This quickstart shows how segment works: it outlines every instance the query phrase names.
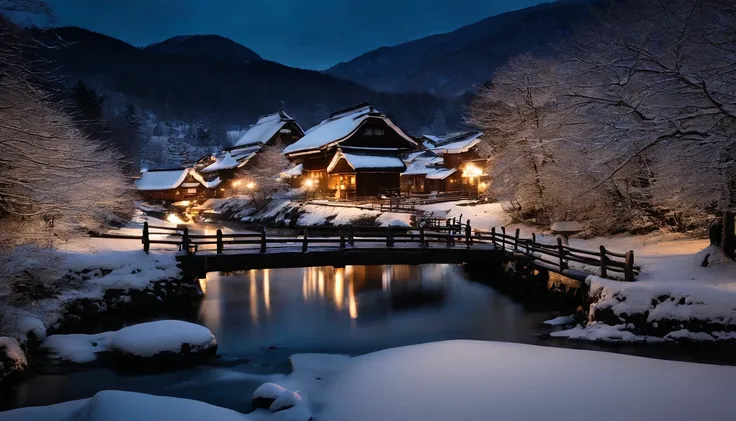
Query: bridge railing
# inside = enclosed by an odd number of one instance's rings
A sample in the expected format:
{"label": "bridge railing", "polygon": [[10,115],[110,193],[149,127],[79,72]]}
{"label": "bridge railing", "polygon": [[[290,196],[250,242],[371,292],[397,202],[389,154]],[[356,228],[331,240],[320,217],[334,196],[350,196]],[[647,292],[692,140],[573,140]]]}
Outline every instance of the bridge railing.
{"label": "bridge railing", "polygon": [[140,236],[92,233],[95,237],[118,239],[128,239],[141,241],[144,251],[149,252],[151,245],[175,245],[179,251],[191,254],[208,249],[219,254],[232,250],[257,249],[261,254],[285,246],[299,247],[303,253],[311,248],[337,247],[341,249],[354,248],[425,248],[434,246],[471,248],[481,246],[502,248],[511,253],[529,258],[537,266],[560,273],[574,271],[634,281],[641,268],[634,264],[634,252],[619,253],[611,251],[601,245],[598,250],[587,250],[564,245],[559,237],[554,245],[539,242],[535,233],[529,238],[520,238],[520,230],[516,229],[511,235],[503,226],[498,231],[495,227],[488,231],[474,230],[469,224],[452,220],[448,223],[433,222],[422,224],[419,228],[401,227],[356,227],[351,225],[330,227],[320,227],[316,229],[303,228],[294,235],[272,234],[262,228],[261,232],[235,233],[224,233],[218,229],[215,234],[192,234],[187,227],[178,228],[150,226],[145,222]]}

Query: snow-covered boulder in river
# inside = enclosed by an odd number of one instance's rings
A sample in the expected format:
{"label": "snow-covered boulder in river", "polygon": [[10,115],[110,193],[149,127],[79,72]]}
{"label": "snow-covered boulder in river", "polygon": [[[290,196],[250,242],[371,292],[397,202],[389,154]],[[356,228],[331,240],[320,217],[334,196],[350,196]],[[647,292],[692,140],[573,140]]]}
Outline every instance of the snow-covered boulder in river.
{"label": "snow-covered boulder in river", "polygon": [[129,326],[118,331],[110,338],[109,351],[118,361],[124,364],[129,363],[137,364],[142,363],[150,363],[160,367],[184,365],[194,362],[201,361],[215,355],[217,347],[217,342],[210,330],[203,326],[186,322],[173,320],[165,320]]}
{"label": "snow-covered boulder in river", "polygon": [[204,326],[176,320],[165,320],[134,325],[116,331],[90,335],[77,334],[67,335],[52,335],[42,345],[52,356],[66,362],[89,363],[97,359],[98,354],[109,353],[115,368],[129,369],[146,371],[184,366],[205,361],[215,355],[217,348],[217,342],[213,334]]}

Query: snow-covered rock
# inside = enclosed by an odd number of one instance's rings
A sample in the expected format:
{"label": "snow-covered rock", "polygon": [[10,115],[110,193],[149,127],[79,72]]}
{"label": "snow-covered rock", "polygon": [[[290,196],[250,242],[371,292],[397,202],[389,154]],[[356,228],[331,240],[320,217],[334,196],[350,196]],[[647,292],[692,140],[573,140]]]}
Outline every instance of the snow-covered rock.
{"label": "snow-covered rock", "polygon": [[20,319],[17,324],[17,331],[19,332],[20,340],[25,341],[31,340],[36,341],[41,341],[45,340],[47,336],[46,332],[46,328],[43,322],[38,318],[30,316],[25,316]]}
{"label": "snow-covered rock", "polygon": [[96,394],[92,398],[68,402],[50,406],[25,408],[4,412],[1,417],[5,421],[161,421],[245,421],[250,420],[248,416],[231,410],[192,400],[119,391],[103,391]]}
{"label": "snow-covered rock", "polygon": [[545,321],[544,324],[552,326],[562,326],[572,324],[576,321],[574,315],[570,315],[568,316],[561,316]]}
{"label": "snow-covered rock", "polygon": [[59,360],[77,363],[88,363],[96,360],[101,353],[108,352],[113,356],[111,360],[117,369],[130,363],[137,369],[145,368],[146,364],[140,364],[145,360],[150,360],[151,368],[156,368],[159,363],[164,367],[169,365],[176,366],[202,361],[215,354],[218,345],[212,333],[205,327],[190,323],[172,320],[165,320],[135,325],[115,331],[89,335],[82,334],[52,335],[40,346]]}
{"label": "snow-covered rock", "polygon": [[283,394],[286,392],[286,389],[279,385],[274,383],[265,383],[256,389],[252,398],[252,409],[269,409],[274,402]]}
{"label": "snow-covered rock", "polygon": [[42,343],[41,348],[48,351],[53,356],[61,360],[77,363],[87,363],[97,360],[97,354],[108,351],[110,340],[116,332],[104,332],[104,333],[88,335],[82,334],[58,335],[51,335]]}
{"label": "snow-covered rock", "polygon": [[269,410],[272,412],[277,412],[292,408],[298,405],[303,405],[303,400],[301,395],[296,392],[289,391],[285,391],[270,405]]}
{"label": "snow-covered rock", "polygon": [[203,326],[186,322],[173,320],[164,320],[135,325],[124,328],[115,333],[110,340],[109,348],[110,352],[125,356],[141,358],[153,357],[162,354],[177,354],[184,355],[207,354],[214,354],[217,347],[217,342],[210,330]]}
{"label": "snow-covered rock", "polygon": [[28,362],[25,354],[15,339],[8,337],[0,337],[0,382],[7,377],[21,373],[28,368]]}
{"label": "snow-covered rock", "polygon": [[252,402],[252,407],[255,414],[262,415],[272,413],[280,419],[286,421],[309,421],[312,417],[310,409],[306,399],[297,391],[288,390],[282,386],[274,383],[265,383],[254,392]]}
{"label": "snow-covered rock", "polygon": [[[358,357],[328,382],[324,395],[325,408],[315,417],[323,421],[402,421],[411,420],[434,421],[460,420],[469,421],[547,420],[588,421],[592,418],[602,421],[652,421],[728,420],[733,418],[732,390],[736,387],[736,368],[650,359],[607,353],[493,342],[449,341],[386,350]],[[560,387],[561,382],[572,382],[569,387]],[[573,373],[585,373],[582,378]]]}

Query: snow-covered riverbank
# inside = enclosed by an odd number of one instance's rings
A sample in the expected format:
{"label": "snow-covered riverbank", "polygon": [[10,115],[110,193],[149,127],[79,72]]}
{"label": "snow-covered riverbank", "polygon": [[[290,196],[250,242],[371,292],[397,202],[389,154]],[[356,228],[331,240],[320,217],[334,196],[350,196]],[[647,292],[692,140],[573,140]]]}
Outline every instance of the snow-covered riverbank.
{"label": "snow-covered riverbank", "polygon": [[[570,246],[593,250],[604,244],[608,250],[623,252],[633,249],[637,266],[641,265],[641,272],[634,283],[626,283],[592,276],[586,281],[589,285],[589,319],[586,325],[562,332],[557,332],[552,335],[579,340],[643,342],[730,341],[736,340],[736,262],[722,257],[715,248],[709,248],[709,241],[677,233],[654,233],[646,235],[622,235],[584,239],[570,238]],[[468,201],[421,206],[423,210],[441,217],[461,217],[476,229],[485,230],[506,226],[509,233],[519,228],[522,237],[529,237],[535,231],[538,241],[552,244],[556,239],[546,230],[522,224],[512,224],[511,219],[499,203],[472,205]],[[708,265],[702,266],[707,257]]]}
{"label": "snow-covered riverbank", "polygon": [[410,213],[387,212],[356,207],[337,205],[328,202],[322,203],[306,203],[284,199],[273,200],[265,209],[257,210],[250,206],[250,201],[246,199],[233,198],[229,199],[210,200],[204,206],[217,214],[225,216],[233,220],[248,223],[263,224],[288,227],[303,226],[344,225],[350,224],[388,226],[409,226],[411,217]]}
{"label": "snow-covered riverbank", "polygon": [[730,395],[736,384],[736,368],[658,360],[605,353],[494,342],[448,341],[385,350],[353,358],[336,355],[303,354],[291,356],[293,374],[286,376],[274,376],[253,395],[255,412],[243,414],[194,401],[121,392],[100,392],[92,398],[45,407],[26,408],[4,413],[0,417],[6,421],[147,420],[171,419],[186,420],[216,419],[304,421],[315,419],[326,421],[363,420],[401,421],[406,420],[443,421],[456,419],[470,421],[551,420],[586,421],[592,416],[603,421],[695,420],[716,421],[730,419],[733,412]]}

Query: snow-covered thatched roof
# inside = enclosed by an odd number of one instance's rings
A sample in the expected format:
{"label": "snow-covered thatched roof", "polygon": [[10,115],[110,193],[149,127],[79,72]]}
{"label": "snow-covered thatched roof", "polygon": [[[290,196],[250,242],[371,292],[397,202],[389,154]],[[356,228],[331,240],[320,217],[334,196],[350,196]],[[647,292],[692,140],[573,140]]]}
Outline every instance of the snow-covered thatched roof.
{"label": "snow-covered thatched roof", "polygon": [[292,177],[297,177],[303,175],[303,164],[299,164],[283,173],[287,176]]}
{"label": "snow-covered thatched roof", "polygon": [[189,175],[192,175],[198,183],[208,188],[216,188],[222,181],[218,178],[207,182],[202,176],[193,169],[189,168],[179,168],[177,169],[153,170],[143,171],[140,177],[135,182],[136,188],[140,191],[172,190],[182,186]]}
{"label": "snow-covered thatched roof", "polygon": [[350,167],[357,172],[365,171],[388,172],[403,171],[407,168],[404,163],[398,156],[398,149],[362,148],[354,147],[342,147],[337,152],[330,163],[327,168],[327,173],[332,172],[341,160],[345,160]]}
{"label": "snow-covered thatched roof", "polygon": [[407,166],[407,170],[400,175],[404,176],[425,175],[431,172],[435,171],[435,168],[427,165],[424,161],[414,161]]}
{"label": "snow-covered thatched roof", "polygon": [[443,180],[457,172],[457,169],[449,169],[441,168],[433,171],[427,174],[426,178],[428,179],[437,180]]}
{"label": "snow-covered thatched roof", "polygon": [[180,168],[178,169],[156,170],[143,171],[140,178],[135,181],[135,184],[138,190],[144,191],[161,190],[168,190],[178,188],[185,180],[189,173],[189,169],[185,168]]}
{"label": "snow-covered thatched roof", "polygon": [[229,152],[225,152],[222,156],[215,157],[215,162],[206,167],[201,170],[204,173],[214,172],[222,170],[232,169],[236,168],[241,164]]}
{"label": "snow-covered thatched roof", "polygon": [[472,131],[470,132],[454,133],[443,136],[423,135],[425,139],[424,145],[437,154],[450,154],[467,152],[481,141],[482,132]]}
{"label": "snow-covered thatched roof", "polygon": [[265,144],[277,134],[287,123],[292,122],[296,123],[295,119],[289,116],[283,111],[279,111],[279,112],[267,115],[260,118],[256,124],[252,125],[242,137],[236,142],[236,146],[244,146],[260,144]]}
{"label": "snow-covered thatched roof", "polygon": [[209,173],[243,167],[245,165],[262,149],[262,145],[258,145],[241,147],[236,147],[230,148],[213,155],[214,162],[209,161],[209,160],[204,163],[204,168],[197,167],[203,173]]}
{"label": "snow-covered thatched roof", "polygon": [[359,106],[353,107],[340,112],[335,113],[329,118],[323,121],[318,125],[310,129],[306,132],[304,137],[293,144],[285,148],[283,152],[288,155],[302,152],[315,151],[325,147],[338,144],[348,138],[360,128],[366,120],[382,120],[398,134],[412,145],[416,145],[416,141],[407,135],[388,118],[373,107],[367,104],[362,104]]}

